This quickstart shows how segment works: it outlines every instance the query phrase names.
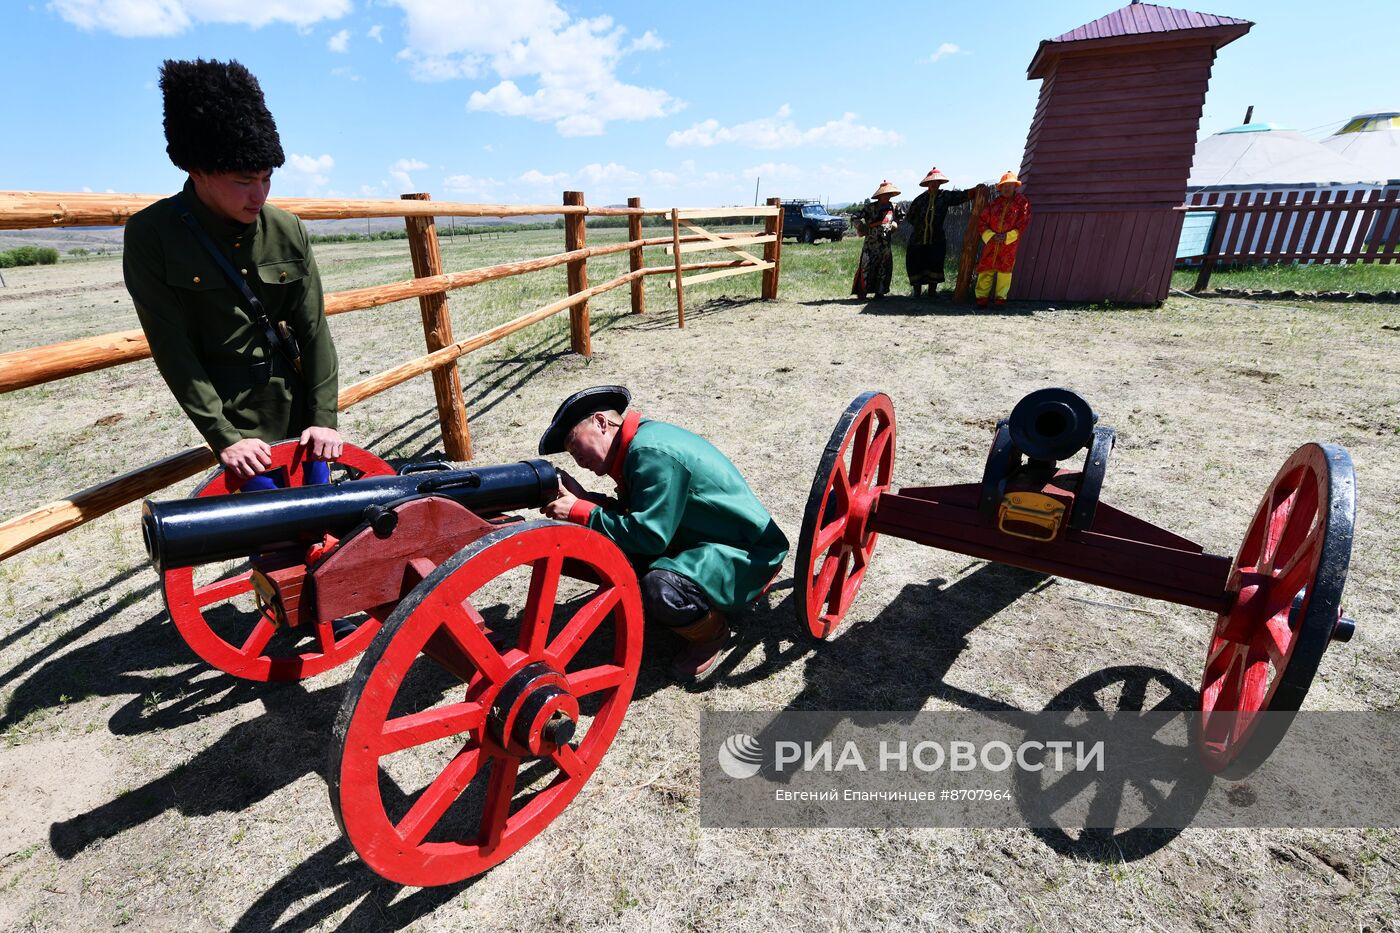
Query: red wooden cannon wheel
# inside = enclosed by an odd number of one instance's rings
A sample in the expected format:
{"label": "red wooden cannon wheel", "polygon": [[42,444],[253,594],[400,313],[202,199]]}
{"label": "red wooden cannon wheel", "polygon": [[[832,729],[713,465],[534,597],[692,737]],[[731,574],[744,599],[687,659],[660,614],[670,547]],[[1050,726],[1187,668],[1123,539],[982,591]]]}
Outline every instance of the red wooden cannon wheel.
{"label": "red wooden cannon wheel", "polygon": [[[541,520],[511,526],[486,534],[441,565],[399,604],[358,666],[340,712],[328,770],[332,805],[341,827],[360,856],[378,874],[399,883],[423,886],[453,883],[479,873],[504,860],[546,828],[579,793],[611,744],[633,693],[641,657],[643,620],[636,573],[619,549],[597,534],[580,526]],[[393,706],[409,669],[433,637],[450,639],[477,669],[460,702],[406,714]],[[460,737],[461,748],[396,821],[388,813],[381,778],[381,758],[448,737]],[[472,600],[484,584],[523,565],[531,568],[518,646],[502,650],[492,645]],[[426,841],[429,834],[474,782],[485,798],[475,836],[448,841]],[[549,630],[561,574],[594,583],[597,588],[551,640]],[[552,770],[548,785],[511,811],[521,765]],[[610,661],[580,669],[575,657],[594,636],[613,640]],[[579,716],[580,697],[600,704],[577,747],[569,741]],[[614,626],[600,634],[600,625],[611,616]],[[563,733],[550,733],[561,722]]]}
{"label": "red wooden cannon wheel", "polygon": [[[366,649],[378,628],[379,620],[371,618],[345,637],[337,639],[329,624],[317,626],[315,647],[300,653],[270,656],[265,653],[276,629],[270,621],[261,617],[241,640],[231,642],[212,627],[204,612],[251,591],[250,569],[195,587],[193,567],[165,571],[162,582],[168,612],[189,647],[207,663],[234,676],[257,681],[283,681],[310,677],[336,666]],[[347,444],[335,463],[346,468],[354,478],[393,475],[395,470],[369,451]],[[302,470],[306,450],[292,440],[271,445],[272,470],[284,469],[288,486],[303,486]],[[236,493],[238,483],[222,468],[213,471],[193,494],[193,498]]]}
{"label": "red wooden cannon wheel", "polygon": [[823,453],[810,492],[799,537],[795,569],[795,599],[798,615],[814,638],[827,639],[835,633],[858,592],[879,536],[866,530],[867,521],[879,494],[890,486],[895,450],[895,419],[892,400],[883,393],[871,391],[857,397],[840,418]]}
{"label": "red wooden cannon wheel", "polygon": [[1264,761],[1283,737],[1291,716],[1257,716],[1260,712],[1290,713],[1299,709],[1330,641],[1338,630],[1341,597],[1349,563],[1355,515],[1355,480],[1351,460],[1343,447],[1307,443],[1285,462],[1264,496],[1237,555],[1227,586],[1236,596],[1231,612],[1219,615],[1209,647],[1200,693],[1199,755],[1204,767],[1232,778],[1243,777]]}

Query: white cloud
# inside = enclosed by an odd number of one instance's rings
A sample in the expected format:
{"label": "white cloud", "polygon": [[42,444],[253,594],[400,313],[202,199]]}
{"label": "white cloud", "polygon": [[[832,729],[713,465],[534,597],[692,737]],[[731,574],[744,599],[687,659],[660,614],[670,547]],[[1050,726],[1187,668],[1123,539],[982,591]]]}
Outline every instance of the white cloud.
{"label": "white cloud", "polygon": [[404,48],[396,56],[397,60],[408,62],[411,77],[415,80],[426,83],[478,77],[483,62],[479,57],[422,55],[409,48]]}
{"label": "white cloud", "polygon": [[664,42],[649,30],[628,43],[626,27],[616,26],[610,16],[574,19],[553,0],[513,0],[509,4],[482,0],[384,0],[405,10],[406,47],[398,54],[418,81],[436,81],[476,77],[490,70],[500,79],[494,86],[471,94],[467,109],[554,123],[561,136],[598,136],[611,121],[652,119],[676,112],[683,104],[664,90],[626,84],[615,73],[624,55],[663,48]]}
{"label": "white cloud", "polygon": [[530,169],[518,177],[516,181],[521,184],[533,188],[545,188],[562,190],[570,184],[570,176],[566,173],[545,174],[535,169]]}
{"label": "white cloud", "polygon": [[427,163],[411,158],[404,158],[398,160],[389,167],[389,175],[398,186],[401,193],[408,193],[417,191],[409,173],[429,168]]}
{"label": "white cloud", "polygon": [[744,169],[740,173],[743,178],[765,178],[771,181],[795,180],[804,176],[804,170],[797,166],[787,163],[780,163],[768,162],[760,165]]}
{"label": "white cloud", "polygon": [[[683,179],[681,174],[660,169],[638,170],[615,162],[587,164],[576,170],[547,173],[532,168],[513,180],[516,184],[530,190],[534,198],[555,197],[563,190],[584,190],[589,204],[621,203],[626,197],[656,193],[662,189],[671,189],[694,178]],[[693,165],[684,174],[693,175]]]}
{"label": "white cloud", "polygon": [[962,49],[959,45],[948,42],[943,42],[939,46],[924,62],[931,64],[937,62],[941,59],[950,56],[960,54],[971,54],[970,51]]}
{"label": "white cloud", "polygon": [[330,37],[327,42],[327,47],[329,51],[336,53],[347,53],[350,36],[349,29],[343,29]]}
{"label": "white cloud", "polygon": [[498,196],[503,185],[502,181],[489,177],[478,177],[467,174],[448,175],[443,182],[443,188],[457,200],[492,199]]}
{"label": "white cloud", "polygon": [[332,76],[355,82],[362,80],[352,67],[334,67],[330,72]]}
{"label": "white cloud", "polygon": [[295,153],[291,153],[277,175],[278,185],[282,193],[293,196],[314,196],[320,194],[330,182],[329,173],[334,169],[335,161],[331,155],[312,156]]}
{"label": "white cloud", "polygon": [[382,24],[376,24],[369,29],[365,37],[382,44],[383,40],[382,35],[383,28]]}
{"label": "white cloud", "polygon": [[197,23],[235,24],[258,28],[274,23],[287,23],[303,29],[321,21],[338,19],[350,12],[352,0],[175,0],[50,0],[49,6],[64,20],[86,31],[102,30],[124,37],[174,36],[184,32]]}
{"label": "white cloud", "polygon": [[673,132],[666,138],[667,145],[673,147],[709,147],[720,144],[732,144],[758,149],[784,149],[811,146],[860,149],[895,145],[903,140],[897,132],[856,124],[857,114],[846,112],[841,118],[803,130],[791,119],[791,107],[785,103],[774,116],[761,118],[727,127],[721,126],[717,120],[710,119],[694,124],[686,130]]}
{"label": "white cloud", "polygon": [[662,49],[666,47],[666,43],[657,36],[650,29],[641,36],[631,42],[628,47],[628,51],[653,51]]}

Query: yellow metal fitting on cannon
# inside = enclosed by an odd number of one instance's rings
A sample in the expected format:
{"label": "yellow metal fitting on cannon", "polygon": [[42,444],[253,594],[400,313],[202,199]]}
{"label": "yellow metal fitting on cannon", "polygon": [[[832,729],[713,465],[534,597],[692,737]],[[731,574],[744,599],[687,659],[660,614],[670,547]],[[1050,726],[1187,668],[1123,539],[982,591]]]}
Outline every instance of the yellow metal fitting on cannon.
{"label": "yellow metal fitting on cannon", "polygon": [[277,628],[290,628],[289,620],[276,585],[261,569],[255,569],[250,576],[250,583],[258,610],[265,617]]}
{"label": "yellow metal fitting on cannon", "polygon": [[1048,495],[1032,492],[1014,492],[1004,495],[998,509],[998,527],[1001,532],[1013,536],[1036,541],[1051,541],[1058,535],[1066,509],[1063,503]]}

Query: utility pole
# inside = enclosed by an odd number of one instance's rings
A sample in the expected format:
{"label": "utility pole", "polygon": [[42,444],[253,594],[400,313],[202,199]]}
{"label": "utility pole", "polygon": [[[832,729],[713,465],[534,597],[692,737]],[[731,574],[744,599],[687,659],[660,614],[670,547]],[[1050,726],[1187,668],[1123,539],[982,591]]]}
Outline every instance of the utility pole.
{"label": "utility pole", "polygon": [[756,177],[755,191],[754,198],[754,207],[758,206],[759,200],[759,186],[761,181],[761,177]]}

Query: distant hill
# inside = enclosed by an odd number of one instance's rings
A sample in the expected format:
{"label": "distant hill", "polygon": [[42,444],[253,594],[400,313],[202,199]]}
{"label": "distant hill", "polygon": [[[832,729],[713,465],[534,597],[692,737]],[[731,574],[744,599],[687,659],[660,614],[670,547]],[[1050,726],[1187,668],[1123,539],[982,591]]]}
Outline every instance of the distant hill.
{"label": "distant hill", "polygon": [[[75,249],[86,249],[92,252],[121,252],[124,227],[106,227],[49,228],[20,231],[0,231],[0,251],[27,245],[55,248],[65,253]],[[404,229],[403,220],[399,218],[381,218],[357,219],[345,219],[309,221],[306,226],[312,235],[361,234]],[[508,223],[533,223],[554,221],[554,217],[542,215],[510,218],[455,218],[457,225],[492,226]],[[453,218],[441,218],[440,227],[449,230]]]}

